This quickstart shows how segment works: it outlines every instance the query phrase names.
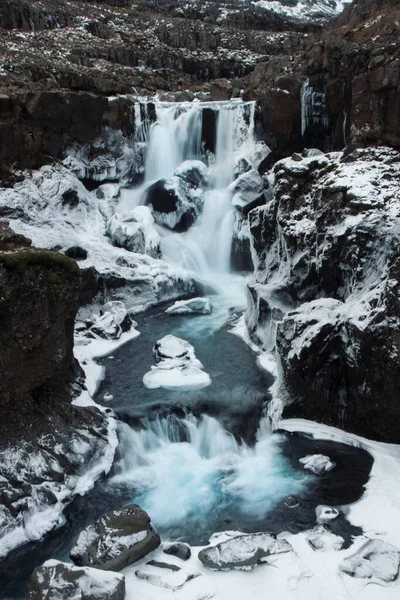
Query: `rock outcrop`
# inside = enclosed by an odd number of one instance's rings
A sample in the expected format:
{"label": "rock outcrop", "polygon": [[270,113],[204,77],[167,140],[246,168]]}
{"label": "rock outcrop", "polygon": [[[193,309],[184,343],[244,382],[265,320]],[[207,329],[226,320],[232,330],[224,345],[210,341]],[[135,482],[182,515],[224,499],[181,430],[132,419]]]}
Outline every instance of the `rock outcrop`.
{"label": "rock outcrop", "polygon": [[266,206],[253,210],[249,218],[257,259],[255,283],[250,286],[250,306],[246,319],[253,337],[267,349],[273,348],[276,331],[276,346],[281,362],[284,403],[294,401],[285,407],[284,414],[317,420],[371,437],[394,442],[400,442],[399,416],[400,412],[397,360],[400,350],[400,311],[399,298],[400,270],[398,215],[400,210],[398,185],[400,154],[394,150],[381,148],[373,150],[358,150],[351,153],[281,161],[275,165],[275,196]]}

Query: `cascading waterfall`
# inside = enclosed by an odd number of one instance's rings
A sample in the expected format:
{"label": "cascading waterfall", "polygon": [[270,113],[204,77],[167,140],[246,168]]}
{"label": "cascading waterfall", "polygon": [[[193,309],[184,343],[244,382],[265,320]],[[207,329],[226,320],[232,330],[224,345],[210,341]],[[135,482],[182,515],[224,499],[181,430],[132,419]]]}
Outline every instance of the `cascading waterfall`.
{"label": "cascading waterfall", "polygon": [[134,430],[124,423],[120,425],[120,458],[116,465],[112,484],[117,486],[122,484],[132,490],[132,499],[150,513],[154,522],[163,532],[182,533],[186,527],[193,527],[207,520],[211,529],[220,516],[235,512],[245,519],[259,520],[281,500],[290,494],[300,493],[308,479],[306,475],[295,473],[280,451],[279,436],[271,436],[269,421],[265,419],[261,421],[257,435],[257,441],[254,448],[239,442],[212,417],[204,416],[200,419],[189,417],[182,420],[172,417],[152,421],[144,420],[142,429]]}

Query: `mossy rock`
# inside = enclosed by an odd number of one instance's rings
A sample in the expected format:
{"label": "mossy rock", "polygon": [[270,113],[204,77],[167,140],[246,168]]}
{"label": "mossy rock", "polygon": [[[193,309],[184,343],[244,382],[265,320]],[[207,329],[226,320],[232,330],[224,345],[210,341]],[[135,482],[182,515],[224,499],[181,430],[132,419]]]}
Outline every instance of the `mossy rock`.
{"label": "mossy rock", "polygon": [[0,265],[3,265],[6,270],[10,272],[15,272],[21,275],[28,269],[32,267],[42,267],[50,271],[50,279],[54,279],[54,283],[60,279],[56,274],[61,272],[65,275],[71,275],[79,272],[79,268],[76,262],[72,259],[64,255],[54,251],[38,249],[25,249],[7,253],[0,253]]}

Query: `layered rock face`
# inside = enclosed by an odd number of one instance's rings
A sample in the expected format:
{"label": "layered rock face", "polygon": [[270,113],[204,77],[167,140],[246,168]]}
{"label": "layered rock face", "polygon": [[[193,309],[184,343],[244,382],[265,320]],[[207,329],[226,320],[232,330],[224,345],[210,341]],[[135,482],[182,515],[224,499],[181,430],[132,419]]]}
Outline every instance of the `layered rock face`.
{"label": "layered rock face", "polygon": [[255,283],[250,286],[251,301],[247,321],[253,337],[267,349],[273,348],[275,338],[282,371],[283,399],[294,403],[284,407],[284,415],[309,418],[381,440],[396,442],[400,441],[398,357],[400,350],[399,191],[400,155],[386,147],[350,153],[283,160],[275,165],[275,197],[265,206],[250,212],[250,227],[258,260]]}

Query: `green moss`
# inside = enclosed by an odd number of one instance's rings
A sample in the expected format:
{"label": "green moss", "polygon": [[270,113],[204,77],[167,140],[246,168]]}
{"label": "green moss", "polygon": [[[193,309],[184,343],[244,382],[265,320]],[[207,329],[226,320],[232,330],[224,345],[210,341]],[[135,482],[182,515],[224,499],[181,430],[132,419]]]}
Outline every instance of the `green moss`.
{"label": "green moss", "polygon": [[53,251],[37,249],[27,249],[14,252],[0,254],[0,265],[3,265],[8,271],[23,274],[28,268],[36,266],[44,268],[48,273],[48,279],[50,283],[60,283],[65,280],[65,276],[71,274],[79,272],[78,264],[72,259],[60,253]]}

